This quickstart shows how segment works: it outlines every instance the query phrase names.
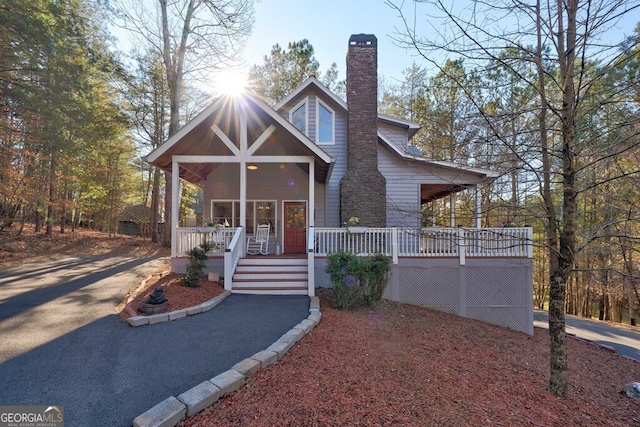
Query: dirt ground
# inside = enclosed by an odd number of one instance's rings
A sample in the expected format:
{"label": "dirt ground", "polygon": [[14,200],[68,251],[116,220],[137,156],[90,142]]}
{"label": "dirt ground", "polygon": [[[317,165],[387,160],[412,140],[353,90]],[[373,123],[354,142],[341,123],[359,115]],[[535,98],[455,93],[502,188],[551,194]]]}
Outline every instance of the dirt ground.
{"label": "dirt ground", "polygon": [[[623,392],[625,384],[640,380],[640,364],[579,340],[569,338],[569,398],[561,399],[548,392],[549,370],[549,339],[547,330],[537,329],[532,336],[480,322],[409,305],[384,302],[374,309],[354,311],[342,311],[331,308],[329,295],[321,291],[322,321],[313,331],[291,349],[278,363],[256,373],[241,389],[195,416],[182,422],[182,426],[458,426],[475,425],[524,426],[640,426],[640,401],[629,398]],[[50,239],[28,230],[18,237],[13,231],[0,233],[0,268],[56,254],[110,253],[124,255],[162,253],[163,249],[147,240],[122,236],[111,238],[98,232],[58,233]],[[166,267],[145,284],[150,288],[163,279],[175,281],[169,287],[181,291],[183,287],[175,284],[176,277],[166,276]],[[204,293],[192,299],[183,298],[185,305],[212,297]]]}
{"label": "dirt ground", "polygon": [[59,228],[55,228],[51,237],[47,237],[43,232],[35,233],[33,225],[26,224],[21,233],[19,224],[14,224],[10,229],[6,229],[0,232],[0,268],[5,268],[25,262],[48,258],[57,255],[89,255],[110,254],[128,256],[136,256],[169,255],[168,250],[143,238],[119,235],[110,235],[86,229],[81,229],[73,232],[69,229],[64,233],[60,233]]}

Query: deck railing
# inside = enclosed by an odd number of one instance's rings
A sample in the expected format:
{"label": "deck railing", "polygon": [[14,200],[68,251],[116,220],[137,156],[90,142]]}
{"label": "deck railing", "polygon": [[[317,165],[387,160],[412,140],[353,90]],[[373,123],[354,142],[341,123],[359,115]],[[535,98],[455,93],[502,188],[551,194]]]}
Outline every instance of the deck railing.
{"label": "deck railing", "polygon": [[532,230],[528,227],[478,229],[466,228],[425,227],[427,228],[359,228],[355,229],[343,228],[315,228],[314,232],[316,256],[325,256],[330,253],[345,251],[360,254],[372,254],[379,253],[393,257],[395,263],[398,257],[459,257],[463,264],[465,257],[532,257]]}
{"label": "deck railing", "polygon": [[[309,234],[309,251],[316,256],[325,256],[330,253],[345,251],[360,254],[374,254],[379,253],[393,257],[395,262],[398,257],[458,257],[462,260],[466,257],[532,257],[532,231],[531,227],[497,228],[455,228],[437,227],[415,228],[323,228],[315,227]],[[211,242],[214,247],[207,255],[214,256],[223,256],[238,228],[190,227],[177,229],[177,256],[188,256],[188,251],[205,241]]]}

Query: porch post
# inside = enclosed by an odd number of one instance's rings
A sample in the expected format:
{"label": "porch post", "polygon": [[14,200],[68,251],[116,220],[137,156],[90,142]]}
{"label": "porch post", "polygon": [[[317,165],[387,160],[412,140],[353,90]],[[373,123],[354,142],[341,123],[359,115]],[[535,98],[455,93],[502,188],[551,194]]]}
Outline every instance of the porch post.
{"label": "porch post", "polygon": [[314,227],[315,207],[315,159],[309,161],[309,187],[308,218],[309,216],[308,223],[308,227]]}
{"label": "porch post", "polygon": [[475,187],[475,227],[479,229],[480,227],[481,229],[481,209],[480,192],[477,184]]}
{"label": "porch post", "polygon": [[[248,154],[247,127],[247,120],[244,113],[240,108],[238,110],[240,121],[240,214],[240,224],[245,230],[247,229],[246,218],[247,190],[247,158]],[[242,253],[244,254],[246,249],[244,246],[247,242],[242,242],[239,244],[243,245],[243,249]]]}
{"label": "porch post", "polygon": [[392,263],[393,265],[397,265],[399,261],[399,237],[398,230],[395,226],[392,229],[392,242],[391,246],[392,252]]}
{"label": "porch post", "polygon": [[307,257],[308,265],[308,296],[311,297],[315,296],[315,236],[314,227],[308,227]]}
{"label": "porch post", "polygon": [[455,227],[456,225],[455,206],[455,202],[456,198],[455,194],[451,194],[449,195],[450,213],[450,227]]}
{"label": "porch post", "polygon": [[172,178],[172,192],[171,215],[171,258],[177,258],[177,237],[178,217],[180,196],[179,191],[179,163],[172,159],[172,170],[171,174]]}
{"label": "porch post", "polygon": [[315,296],[315,235],[314,231],[315,203],[315,158],[309,161],[309,173],[308,210],[307,208],[308,216],[308,224],[307,228],[308,232],[307,255],[308,267],[308,296],[312,297]]}

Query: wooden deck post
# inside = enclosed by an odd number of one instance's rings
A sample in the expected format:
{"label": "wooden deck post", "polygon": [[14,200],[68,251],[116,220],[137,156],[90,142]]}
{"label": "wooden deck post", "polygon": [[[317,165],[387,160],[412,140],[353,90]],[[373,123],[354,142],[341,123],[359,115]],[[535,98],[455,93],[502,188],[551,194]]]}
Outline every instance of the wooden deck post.
{"label": "wooden deck post", "polygon": [[399,261],[398,262],[399,257],[398,244],[399,239],[398,236],[398,230],[395,226],[392,229],[392,261],[393,265],[397,265]]}
{"label": "wooden deck post", "polygon": [[464,228],[458,228],[457,231],[458,231],[457,235],[458,241],[458,252],[460,265],[463,266],[466,264],[466,249],[465,236],[465,232]]}

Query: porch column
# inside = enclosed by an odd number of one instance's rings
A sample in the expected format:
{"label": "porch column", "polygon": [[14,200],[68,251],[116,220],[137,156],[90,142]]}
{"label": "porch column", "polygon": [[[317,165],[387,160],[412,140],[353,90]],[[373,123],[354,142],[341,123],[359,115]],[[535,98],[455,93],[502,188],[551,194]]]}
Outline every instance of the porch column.
{"label": "porch column", "polygon": [[449,198],[450,210],[450,227],[455,227],[456,218],[455,215],[455,194],[450,194]]}
{"label": "porch column", "polygon": [[309,187],[308,217],[308,227],[314,227],[315,207],[315,159],[310,161],[309,162]]}
{"label": "porch column", "polygon": [[179,204],[180,199],[179,188],[179,163],[172,159],[172,170],[171,174],[172,180],[172,192],[171,215],[171,257],[173,258],[177,257],[177,235]]}
{"label": "porch column", "polygon": [[479,229],[480,227],[481,229],[481,207],[480,192],[477,184],[475,187],[475,227]]}
{"label": "porch column", "polygon": [[246,233],[246,219],[247,185],[247,158],[248,154],[247,127],[247,121],[244,112],[239,111],[240,123],[240,214],[240,226],[242,226]]}

